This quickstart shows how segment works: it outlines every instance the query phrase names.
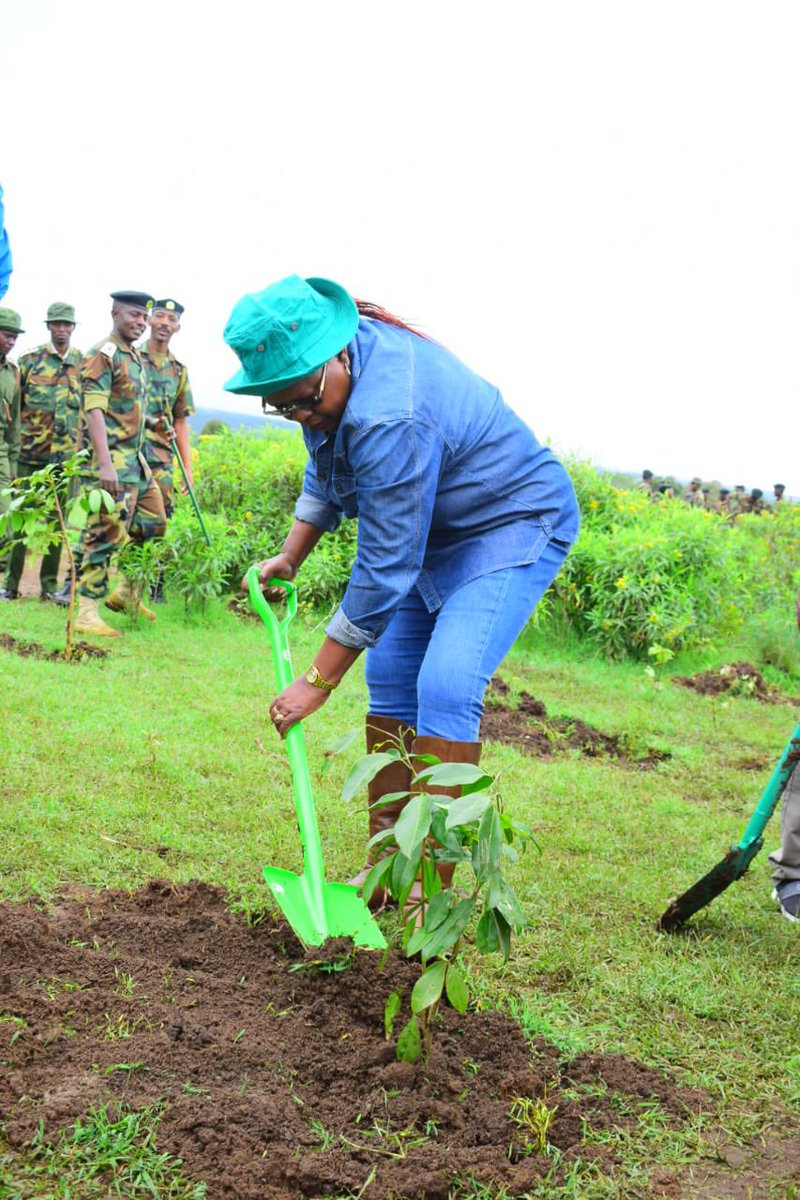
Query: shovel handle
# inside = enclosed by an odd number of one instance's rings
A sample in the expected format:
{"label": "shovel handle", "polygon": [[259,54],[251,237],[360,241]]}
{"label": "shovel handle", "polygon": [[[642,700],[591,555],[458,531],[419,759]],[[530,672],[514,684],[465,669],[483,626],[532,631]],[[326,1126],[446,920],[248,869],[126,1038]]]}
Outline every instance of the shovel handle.
{"label": "shovel handle", "polygon": [[269,637],[277,679],[278,689],[282,692],[293,680],[293,675],[287,637],[288,628],[297,611],[297,589],[295,584],[287,580],[276,578],[271,579],[267,586],[281,587],[286,592],[287,608],[285,615],[279,619],[274,609],[264,596],[257,566],[251,566],[245,576],[252,607],[265,625]]}
{"label": "shovel handle", "polygon": [[761,836],[780,799],[788,781],[794,770],[800,770],[800,762],[797,757],[800,752],[800,723],[795,728],[767,785],[738,845],[738,849],[745,849]]}

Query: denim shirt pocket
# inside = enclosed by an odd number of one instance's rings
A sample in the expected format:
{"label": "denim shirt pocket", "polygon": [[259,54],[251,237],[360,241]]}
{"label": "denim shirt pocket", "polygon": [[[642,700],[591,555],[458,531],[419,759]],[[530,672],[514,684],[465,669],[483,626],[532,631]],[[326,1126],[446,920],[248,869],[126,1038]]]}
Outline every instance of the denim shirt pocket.
{"label": "denim shirt pocket", "polygon": [[345,515],[349,518],[357,517],[358,509],[356,487],[354,475],[350,472],[337,472],[335,467],[331,482],[331,487],[336,501],[341,507]]}

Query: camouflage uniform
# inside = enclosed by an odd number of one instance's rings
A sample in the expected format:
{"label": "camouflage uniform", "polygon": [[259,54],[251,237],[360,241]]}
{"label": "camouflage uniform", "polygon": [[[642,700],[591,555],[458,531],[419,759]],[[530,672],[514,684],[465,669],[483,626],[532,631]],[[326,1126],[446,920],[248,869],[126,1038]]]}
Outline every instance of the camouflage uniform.
{"label": "camouflage uniform", "polygon": [[169,350],[165,356],[152,349],[149,340],[141,349],[147,377],[147,399],[144,453],[146,460],[161,491],[167,518],[172,516],[174,505],[173,455],[178,453],[175,443],[167,437],[166,424],[173,426],[176,420],[187,418],[194,413],[193,398],[186,368]]}
{"label": "camouflage uniform", "polygon": [[[12,479],[16,478],[20,440],[20,380],[18,366],[9,360],[0,361],[0,492],[9,486]],[[8,501],[0,495],[0,515],[7,510]],[[0,549],[4,543],[5,523],[0,521]]]}
{"label": "camouflage uniform", "polygon": [[[50,463],[59,464],[76,452],[81,391],[80,378],[81,353],[71,347],[62,359],[50,342],[20,356],[19,363],[21,394],[20,424],[21,428],[18,474],[23,479]],[[59,585],[57,581],[62,544],[57,540],[43,556],[40,571],[41,593],[54,593]],[[6,590],[18,591],[27,551],[23,542],[16,542],[10,556],[5,582]]]}
{"label": "camouflage uniform", "polygon": [[[104,508],[89,517],[81,538],[79,592],[95,600],[107,595],[110,558],[129,538],[141,542],[164,535],[166,520],[160,491],[153,479],[142,452],[146,387],[144,369],[138,351],[111,334],[106,342],[93,347],[84,357],[81,373],[83,407],[86,413],[99,409],[103,411],[111,463],[117,473],[120,490],[113,513],[107,513]],[[99,479],[98,459],[93,455],[88,482],[97,487]]]}

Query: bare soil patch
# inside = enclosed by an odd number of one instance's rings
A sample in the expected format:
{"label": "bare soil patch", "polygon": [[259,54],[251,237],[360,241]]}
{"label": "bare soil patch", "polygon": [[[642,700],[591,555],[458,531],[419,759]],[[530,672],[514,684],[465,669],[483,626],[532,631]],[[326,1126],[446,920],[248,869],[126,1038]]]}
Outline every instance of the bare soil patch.
{"label": "bare soil patch", "polygon": [[164,1106],[157,1136],[159,1150],[183,1159],[183,1173],[208,1185],[208,1200],[268,1200],[353,1194],[377,1200],[455,1195],[458,1179],[501,1187],[518,1197],[553,1167],[553,1158],[537,1153],[509,1114],[516,1098],[543,1099],[556,1111],[546,1139],[564,1155],[559,1171],[567,1172],[578,1156],[613,1174],[612,1152],[585,1144],[585,1128],[604,1129],[636,1122],[637,1105],[659,1105],[666,1125],[676,1127],[707,1098],[679,1088],[659,1072],[619,1055],[584,1054],[565,1064],[548,1042],[527,1043],[518,1026],[497,1012],[443,1012],[428,1065],[400,1064],[384,1034],[383,1007],[391,990],[403,993],[405,1021],[411,988],[421,968],[396,953],[358,952],[340,941],[305,953],[285,924],[248,924],[229,911],[223,891],[199,883],[177,886],[159,880],[134,893],[75,891],[45,911],[31,903],[0,905],[0,1099],[6,1146],[23,1153],[41,1122],[50,1141],[94,1106]]}
{"label": "bare soil patch", "polygon": [[668,752],[647,748],[641,754],[625,739],[617,735],[605,734],[577,718],[567,717],[548,717],[545,703],[522,691],[517,707],[508,706],[504,701],[509,694],[508,684],[496,676],[491,682],[481,726],[481,738],[485,741],[496,741],[511,745],[520,752],[549,761],[573,749],[588,757],[608,759],[618,764],[645,770],[671,757]]}
{"label": "bare soil patch", "polygon": [[800,698],[784,695],[767,683],[756,667],[747,662],[737,662],[691,676],[671,676],[672,682],[692,690],[702,695],[732,695],[755,699],[763,703],[800,705]]}
{"label": "bare soil patch", "polygon": [[41,644],[15,638],[7,634],[0,634],[0,647],[21,657],[32,657],[50,661],[64,661],[73,663],[88,659],[98,659],[105,658],[110,651],[83,641],[73,642],[72,656],[68,660],[64,651],[48,650]]}

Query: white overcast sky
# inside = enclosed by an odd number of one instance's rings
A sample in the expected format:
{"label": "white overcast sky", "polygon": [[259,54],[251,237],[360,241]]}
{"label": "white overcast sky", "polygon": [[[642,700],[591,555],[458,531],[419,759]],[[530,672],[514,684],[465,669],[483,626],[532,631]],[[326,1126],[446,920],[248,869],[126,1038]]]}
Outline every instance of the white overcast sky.
{"label": "white overcast sky", "polygon": [[188,364],[198,403],[252,411],[259,401],[225,396],[221,384],[238,366],[221,333],[237,297],[290,273],[326,275],[420,324],[498,386],[541,438],[605,467],[711,477],[769,491],[776,480],[800,495],[800,287],[800,6],[767,0],[589,0],[477,4],[464,0],[272,2],[175,0],[149,5],[27,0],[3,7],[0,168],[15,269],[6,299],[25,319],[19,350],[43,340],[45,309],[54,298],[72,301],[78,309],[77,345],[85,347],[108,333],[109,291],[131,287],[178,298],[187,308],[174,349]]}

